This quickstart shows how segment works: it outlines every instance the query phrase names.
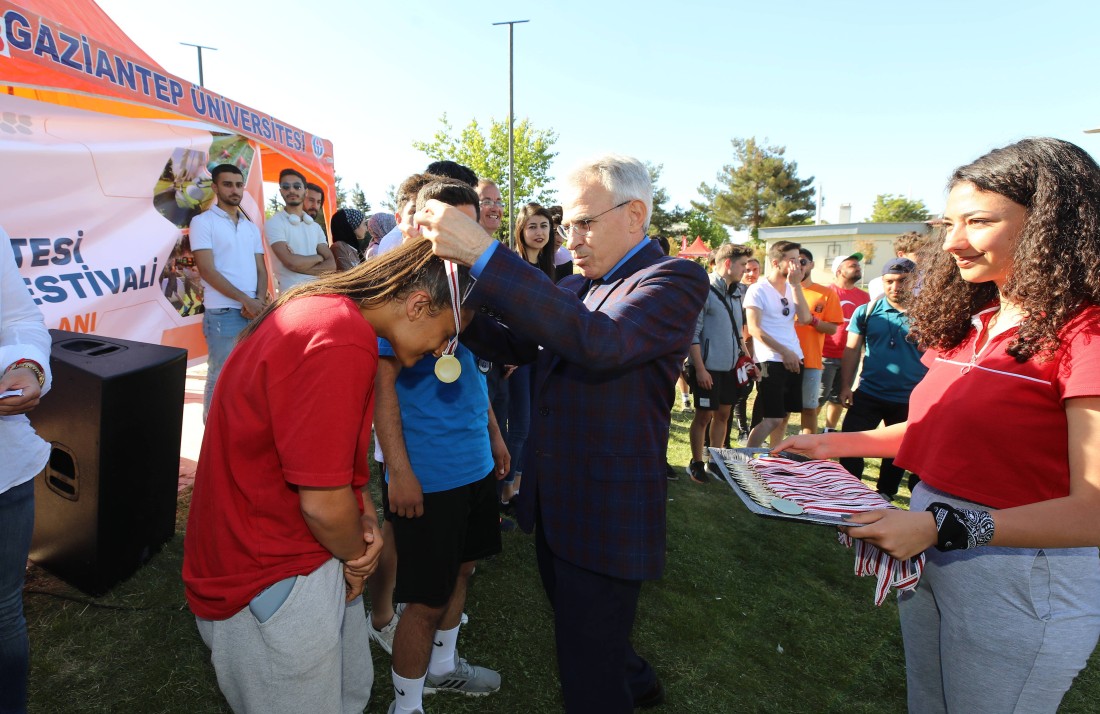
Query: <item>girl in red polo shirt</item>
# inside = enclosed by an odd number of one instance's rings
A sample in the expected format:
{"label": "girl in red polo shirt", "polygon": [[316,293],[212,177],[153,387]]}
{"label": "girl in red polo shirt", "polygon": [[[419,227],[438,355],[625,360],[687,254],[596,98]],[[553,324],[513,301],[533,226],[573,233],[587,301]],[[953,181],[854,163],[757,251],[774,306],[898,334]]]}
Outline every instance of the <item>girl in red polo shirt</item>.
{"label": "girl in red polo shirt", "polygon": [[[430,243],[422,239],[344,272],[329,274],[285,292],[246,328],[223,367],[207,419],[185,537],[183,575],[187,599],[216,671],[219,687],[235,712],[361,712],[367,704],[373,679],[368,633],[361,598],[364,580],[376,567],[382,544],[375,511],[366,490],[379,336],[388,340],[405,367],[431,352],[440,353],[457,331],[444,262],[432,255]],[[468,273],[462,268],[458,279],[468,281]]]}
{"label": "girl in red polo shirt", "polygon": [[912,394],[908,422],[872,431],[794,437],[776,446],[818,458],[857,456],[895,457],[897,465],[922,476],[908,511],[880,510],[851,516],[863,527],[843,529],[902,559],[926,552],[927,565],[917,590],[899,594],[910,712],[1054,712],[1100,638],[1100,336],[1100,168],[1086,152],[1068,142],[1045,138],[1025,140],[992,152],[954,172],[944,217],[942,251],[923,260],[922,289],[910,314],[930,372]]}

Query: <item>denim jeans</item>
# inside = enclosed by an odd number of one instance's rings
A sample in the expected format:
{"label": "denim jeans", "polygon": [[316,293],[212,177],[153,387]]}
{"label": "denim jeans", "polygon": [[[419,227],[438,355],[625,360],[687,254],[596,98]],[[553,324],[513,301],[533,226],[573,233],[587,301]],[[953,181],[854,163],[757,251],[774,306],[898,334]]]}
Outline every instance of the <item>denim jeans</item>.
{"label": "denim jeans", "polygon": [[523,472],[522,457],[525,443],[529,435],[531,416],[531,381],[533,377],[533,365],[527,364],[517,367],[508,380],[509,404],[507,427],[505,438],[511,461],[510,473],[503,479],[507,483],[513,483],[517,472]]}
{"label": "denim jeans", "polygon": [[209,308],[204,311],[203,324],[203,332],[208,348],[207,375],[204,394],[204,407],[203,418],[205,424],[217,379],[223,365],[235,345],[237,337],[250,321],[241,315],[240,308]]}
{"label": "denim jeans", "polygon": [[27,681],[29,662],[29,645],[22,600],[26,566],[32,535],[34,516],[34,481],[30,480],[0,494],[0,714],[10,714],[26,711]]}

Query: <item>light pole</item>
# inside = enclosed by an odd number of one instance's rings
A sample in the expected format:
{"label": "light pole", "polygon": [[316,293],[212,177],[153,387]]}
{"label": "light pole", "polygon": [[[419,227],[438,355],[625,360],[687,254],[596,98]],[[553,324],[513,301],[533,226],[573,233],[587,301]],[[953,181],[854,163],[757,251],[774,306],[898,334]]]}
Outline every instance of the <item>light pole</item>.
{"label": "light pole", "polygon": [[508,226],[509,246],[515,248],[514,225],[514,113],[513,102],[514,90],[513,67],[513,35],[514,25],[530,22],[527,20],[519,20],[491,23],[495,26],[502,25],[509,25],[509,108],[508,131],[509,185],[509,199]]}
{"label": "light pole", "polygon": [[203,65],[202,52],[203,49],[207,49],[217,51],[217,48],[209,47],[191,43],[180,42],[181,45],[194,47],[197,49],[198,59],[199,83],[200,87],[204,87]]}

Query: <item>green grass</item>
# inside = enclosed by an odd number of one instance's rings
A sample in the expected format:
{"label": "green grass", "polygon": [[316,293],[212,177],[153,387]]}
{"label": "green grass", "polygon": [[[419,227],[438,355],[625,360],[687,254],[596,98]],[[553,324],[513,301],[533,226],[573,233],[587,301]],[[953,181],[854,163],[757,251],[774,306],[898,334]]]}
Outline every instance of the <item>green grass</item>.
{"label": "green grass", "polygon": [[[684,477],[669,485],[668,569],[663,580],[643,586],[634,639],[637,649],[655,666],[667,689],[667,703],[655,712],[900,712],[905,710],[905,670],[894,598],[878,609],[873,604],[873,579],[854,577],[852,552],[837,544],[833,529],[769,521],[750,515],[727,486],[717,483],[701,486]],[[183,596],[180,574],[187,496],[182,497],[178,535],[143,569],[102,598],[89,599],[36,568],[31,570],[25,599],[32,643],[31,712],[177,712],[189,714],[227,711]],[[478,566],[465,607],[471,619],[459,642],[460,652],[471,661],[498,669],[504,678],[501,692],[478,699],[439,695],[427,699],[428,712],[552,712],[561,711],[549,610],[537,579],[532,537],[517,532],[504,535],[504,553]],[[1100,698],[1100,664],[1096,654],[1063,702],[1062,712],[1092,712]],[[368,713],[384,713],[391,699],[388,656],[375,651],[376,687]],[[687,432],[690,416],[675,410],[669,459],[678,468],[688,463]]]}

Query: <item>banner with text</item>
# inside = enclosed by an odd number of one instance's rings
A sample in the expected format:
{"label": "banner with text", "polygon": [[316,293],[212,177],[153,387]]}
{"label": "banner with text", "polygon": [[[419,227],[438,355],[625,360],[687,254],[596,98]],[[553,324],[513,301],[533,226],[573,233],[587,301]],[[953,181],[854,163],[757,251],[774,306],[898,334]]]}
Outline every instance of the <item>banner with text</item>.
{"label": "banner with text", "polygon": [[11,248],[29,291],[43,313],[48,327],[188,348],[192,360],[206,354],[201,335],[202,289],[189,246],[187,229],[191,219],[214,203],[210,170],[218,164],[232,163],[244,173],[248,190],[240,207],[262,227],[262,186],[256,145],[244,137],[179,123],[115,117],[0,94],[0,155],[4,155],[6,189],[0,198],[0,223],[11,237]]}

